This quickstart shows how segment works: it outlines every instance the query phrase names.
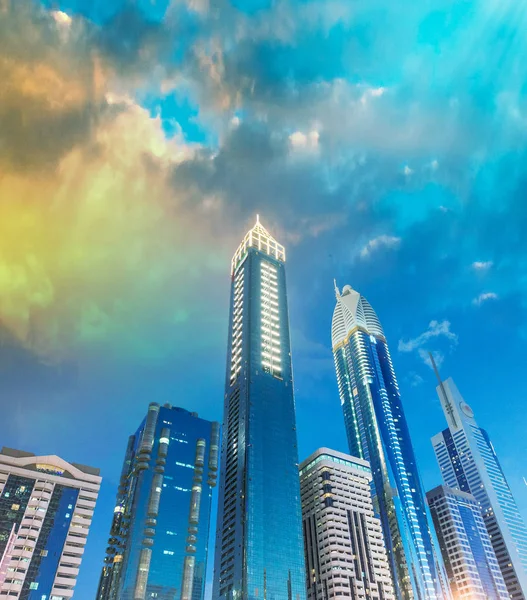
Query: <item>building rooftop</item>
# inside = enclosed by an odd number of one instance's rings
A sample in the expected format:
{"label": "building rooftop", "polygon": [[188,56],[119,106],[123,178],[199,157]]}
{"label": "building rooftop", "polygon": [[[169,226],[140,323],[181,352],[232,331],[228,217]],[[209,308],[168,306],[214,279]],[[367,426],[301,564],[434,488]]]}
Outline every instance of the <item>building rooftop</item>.
{"label": "building rooftop", "polygon": [[370,475],[371,473],[369,462],[363,459],[346,454],[326,447],[321,447],[304,460],[300,465],[300,473],[301,475],[312,468],[320,462],[325,461],[334,462],[341,465],[364,472]]}
{"label": "building rooftop", "polygon": [[238,247],[232,259],[231,266],[231,276],[235,272],[238,267],[243,261],[249,248],[254,247],[279,261],[286,262],[285,247],[278,243],[271,235],[261,224],[257,214],[256,222],[252,229],[249,230]]}
{"label": "building rooftop", "polygon": [[[41,456],[26,451],[5,447],[0,450],[0,463],[11,464],[35,471],[46,471],[45,466],[50,466],[49,472],[52,472],[51,467],[53,467],[53,473],[77,478],[73,470],[77,470],[87,475],[96,477],[100,480],[100,469],[76,463],[69,463],[63,459],[56,455],[51,455]],[[7,458],[13,460],[2,460],[2,456]]]}
{"label": "building rooftop", "polygon": [[476,500],[472,494],[456,489],[443,485],[439,485],[434,488],[426,493],[427,500],[428,500],[436,496],[441,496],[445,497],[448,495],[452,495],[456,496],[465,500],[469,500],[476,503]]}
{"label": "building rooftop", "polygon": [[384,332],[377,316],[375,312],[367,300],[358,292],[349,285],[345,285],[341,293],[335,282],[336,304],[332,321],[332,343],[333,349],[346,340],[350,332],[357,328],[362,328],[370,334],[384,339]]}

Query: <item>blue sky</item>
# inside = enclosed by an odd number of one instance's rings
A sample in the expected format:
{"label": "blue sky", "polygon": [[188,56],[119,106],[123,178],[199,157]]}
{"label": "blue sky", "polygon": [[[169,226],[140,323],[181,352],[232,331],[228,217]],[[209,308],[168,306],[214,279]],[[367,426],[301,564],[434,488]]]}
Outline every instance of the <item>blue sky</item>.
{"label": "blue sky", "polygon": [[35,2],[12,0],[0,14],[0,79],[8,83],[0,93],[0,398],[3,409],[0,443],[100,467],[104,482],[76,594],[79,600],[93,599],[106,542],[117,480],[128,435],[136,429],[150,401],[168,402],[198,411],[202,417],[221,420],[227,332],[230,257],[256,216],[286,247],[300,458],[324,444],[347,450],[330,348],[330,325],[334,303],[333,278],[362,292],[377,311],[388,338],[425,487],[440,483],[429,439],[445,425],[425,351],[435,351],[443,376],[452,376],[482,426],[488,430],[523,514],[527,516],[525,417],[527,294],[527,118],[526,7],[511,0],[400,2],[381,0],[256,0],[74,1]]}

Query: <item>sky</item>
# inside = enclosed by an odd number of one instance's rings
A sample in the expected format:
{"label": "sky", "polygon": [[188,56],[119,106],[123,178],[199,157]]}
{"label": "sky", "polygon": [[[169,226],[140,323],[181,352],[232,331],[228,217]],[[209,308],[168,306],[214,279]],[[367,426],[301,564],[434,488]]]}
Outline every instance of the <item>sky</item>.
{"label": "sky", "polygon": [[433,351],[443,377],[453,377],[481,426],[488,430],[523,515],[527,517],[526,457],[527,254],[527,5],[516,0],[425,0],[99,0],[0,0],[0,444],[101,468],[103,483],[75,597],[84,600],[95,597],[126,440],[141,422],[149,402],[178,404],[214,421],[222,418],[231,255],[259,212],[262,223],[286,248],[300,459],[324,444],[347,451],[330,345],[330,324],[335,301],[333,280],[359,290],[375,308],[387,335],[425,489],[441,482],[429,438],[445,427],[426,352]]}

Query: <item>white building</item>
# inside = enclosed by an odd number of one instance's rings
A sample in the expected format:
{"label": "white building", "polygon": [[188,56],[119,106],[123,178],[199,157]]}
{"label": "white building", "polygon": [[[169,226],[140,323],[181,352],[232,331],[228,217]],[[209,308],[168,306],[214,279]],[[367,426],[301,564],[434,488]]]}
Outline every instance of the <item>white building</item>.
{"label": "white building", "polygon": [[518,508],[487,432],[478,426],[472,410],[462,397],[452,379],[448,379],[437,386],[437,392],[449,427],[433,437],[432,442],[445,485],[473,494],[478,503],[506,585],[511,600],[527,600],[527,529]]}
{"label": "white building", "polygon": [[348,597],[352,600],[393,600],[395,596],[380,521],[374,514],[370,488],[372,477],[368,462],[327,448],[321,448],[300,464],[300,476],[304,542],[306,561],[306,583],[309,600],[327,600],[338,597]]}
{"label": "white building", "polygon": [[19,598],[30,600],[67,600],[73,596],[75,586],[101,482],[98,469],[67,462],[57,456],[40,456],[3,447],[0,453],[0,600],[15,600]]}

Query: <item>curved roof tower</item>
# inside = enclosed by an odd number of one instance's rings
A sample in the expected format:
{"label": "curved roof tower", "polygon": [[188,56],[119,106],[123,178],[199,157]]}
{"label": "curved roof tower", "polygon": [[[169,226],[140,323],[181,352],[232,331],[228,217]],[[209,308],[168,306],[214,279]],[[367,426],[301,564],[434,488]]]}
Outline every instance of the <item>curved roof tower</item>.
{"label": "curved roof tower", "polygon": [[371,335],[385,339],[384,332],[377,316],[375,312],[367,300],[358,292],[349,285],[345,285],[341,293],[335,283],[335,289],[337,302],[334,310],[332,322],[332,342],[333,350],[338,345],[344,342],[355,328],[361,328]]}
{"label": "curved roof tower", "polygon": [[436,539],[433,532],[396,378],[383,328],[373,308],[361,294],[347,284],[340,292],[335,284],[336,304],[332,321],[332,344],[339,392],[351,456],[357,456],[370,462],[373,476],[372,491],[383,529],[397,600],[448,600],[450,597]]}

